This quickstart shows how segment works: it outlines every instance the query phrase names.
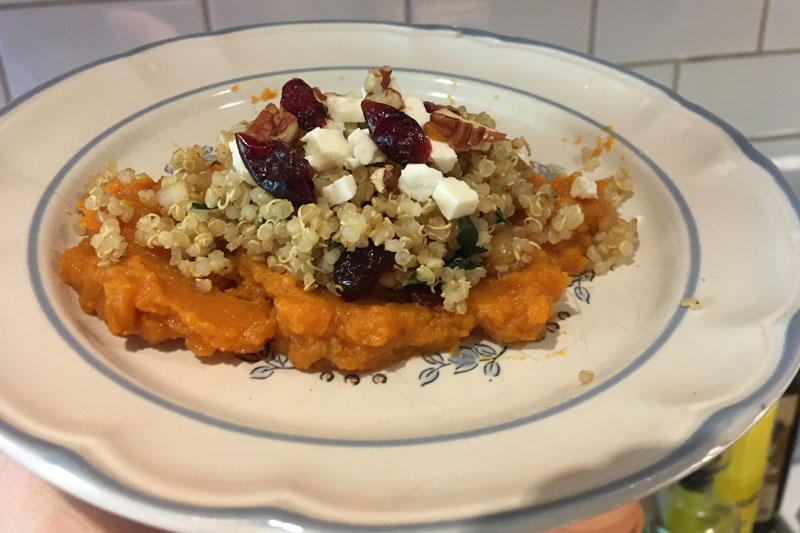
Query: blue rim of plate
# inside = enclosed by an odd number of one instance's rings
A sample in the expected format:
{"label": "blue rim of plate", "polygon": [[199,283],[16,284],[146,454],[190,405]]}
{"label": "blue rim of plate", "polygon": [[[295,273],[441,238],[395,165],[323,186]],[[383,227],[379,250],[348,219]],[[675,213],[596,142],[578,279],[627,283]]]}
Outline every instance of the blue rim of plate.
{"label": "blue rim of plate", "polygon": [[[436,529],[453,526],[477,526],[510,522],[582,503],[601,501],[604,495],[626,494],[653,488],[706,460],[712,440],[726,425],[726,419],[735,413],[751,409],[760,417],[787,386],[798,367],[798,347],[800,343],[800,309],[788,322],[781,356],[772,375],[755,391],[745,398],[710,415],[687,440],[668,455],[645,469],[597,488],[559,500],[471,518],[383,527],[382,530]],[[58,486],[64,487],[76,481],[90,484],[92,491],[103,490],[119,501],[135,502],[152,511],[164,512],[173,518],[191,516],[195,518],[214,520],[231,520],[299,532],[306,527],[340,531],[373,530],[376,526],[358,525],[322,521],[280,509],[267,507],[235,508],[198,507],[159,499],[125,486],[98,470],[73,451],[32,436],[0,419],[0,440],[12,456],[20,457],[25,454],[13,449],[30,450],[36,459],[23,461],[28,468]],[[673,91],[639,74],[626,70],[607,61],[559,46],[524,38],[503,36],[482,30],[442,25],[416,25],[399,23],[339,20],[284,22],[246,25],[211,32],[185,35],[149,44],[87,64],[57,77],[27,92],[0,109],[0,117],[44,90],[90,68],[173,42],[273,26],[349,24],[397,27],[415,30],[459,32],[464,35],[558,51],[627,75],[658,90],[683,107],[717,126],[735,142],[740,151],[769,174],[783,192],[795,213],[800,220],[800,200],[775,165],[752,146],[741,133],[714,114],[686,100]]]}

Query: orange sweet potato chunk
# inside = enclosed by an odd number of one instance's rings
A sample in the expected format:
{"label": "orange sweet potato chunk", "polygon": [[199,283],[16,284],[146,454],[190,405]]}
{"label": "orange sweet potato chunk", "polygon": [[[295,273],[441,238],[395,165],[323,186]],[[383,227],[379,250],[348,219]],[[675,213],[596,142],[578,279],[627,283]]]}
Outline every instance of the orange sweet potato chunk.
{"label": "orange sweet potato chunk", "polygon": [[367,370],[383,368],[411,355],[455,348],[459,340],[468,335],[475,325],[472,315],[458,315],[439,308],[430,308],[417,305],[369,301],[347,302],[332,294],[321,291],[305,291],[291,275],[274,272],[262,263],[254,261],[243,254],[238,254],[237,259],[242,277],[253,279],[266,290],[273,302],[275,319],[279,329],[276,339],[276,347],[285,352],[297,367],[303,369],[333,366],[345,370]]}
{"label": "orange sweet potato chunk", "polygon": [[138,335],[153,344],[171,339],[185,338],[187,347],[199,355],[211,355],[216,351],[245,353],[258,352],[275,333],[276,325],[270,317],[270,306],[268,302],[255,303],[215,289],[205,294],[196,289],[192,280],[187,279],[161,255],[130,242],[125,259],[108,267],[97,267],[97,255],[85,238],[79,245],[66,251],[59,260],[62,279],[78,292],[81,307],[84,312],[97,314],[105,320],[111,332],[121,336]]}
{"label": "orange sweet potato chunk", "polygon": [[546,323],[553,312],[553,303],[559,299],[564,289],[571,280],[559,267],[546,260],[544,253],[540,252],[531,263],[521,270],[496,279],[484,280],[471,289],[469,301],[469,313],[475,316],[477,323],[485,332],[498,341],[507,343],[538,340],[543,334]]}

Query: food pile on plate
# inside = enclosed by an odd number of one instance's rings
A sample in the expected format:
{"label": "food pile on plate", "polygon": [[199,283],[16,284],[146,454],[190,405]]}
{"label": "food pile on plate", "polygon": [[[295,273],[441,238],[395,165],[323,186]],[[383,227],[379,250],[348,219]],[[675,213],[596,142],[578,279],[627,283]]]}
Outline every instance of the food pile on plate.
{"label": "food pile on plate", "polygon": [[270,103],[254,119],[219,133],[219,142],[209,158],[200,146],[174,151],[169,166],[173,172],[157,181],[128,169],[119,171],[113,161],[91,177],[77,207],[81,215],[77,228],[86,238],[61,256],[62,278],[78,291],[83,311],[97,313],[116,335],[138,335],[153,343],[181,337],[197,355],[259,352],[269,341],[300,369],[330,367],[351,370],[381,369],[409,356],[453,348],[476,328],[502,343],[538,340],[571,276],[588,269],[598,274],[631,260],[637,241],[636,220],[625,221],[616,208],[631,195],[632,185],[625,163],[610,177],[596,181],[576,173],[547,178],[532,170],[530,145],[522,138],[510,138],[487,113],[431,102],[401,93],[388,67],[369,71],[361,95],[325,92],[296,77],[284,83],[279,106]]}

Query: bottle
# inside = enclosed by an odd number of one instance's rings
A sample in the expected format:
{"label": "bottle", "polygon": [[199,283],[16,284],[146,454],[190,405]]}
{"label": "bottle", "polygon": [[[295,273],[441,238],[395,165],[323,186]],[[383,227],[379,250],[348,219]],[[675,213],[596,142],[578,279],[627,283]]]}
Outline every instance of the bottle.
{"label": "bottle", "polygon": [[738,509],[731,500],[717,498],[714,493],[713,488],[714,477],[718,470],[726,463],[723,455],[676,483],[659,492],[656,497],[658,514],[654,522],[654,532],[659,533],[739,533]]}
{"label": "bottle", "polygon": [[737,505],[741,524],[740,529],[741,533],[752,533],[758,509],[759,492],[762,487],[777,407],[775,403],[761,419],[726,451],[728,462],[717,474],[714,481],[714,493],[718,498],[732,500]]}
{"label": "bottle", "polygon": [[769,452],[769,457],[762,487],[758,497],[758,510],[754,529],[754,533],[768,533],[774,530],[777,517],[782,501],[789,471],[792,464],[795,445],[797,439],[800,410],[800,378],[796,375],[790,386],[778,402]]}

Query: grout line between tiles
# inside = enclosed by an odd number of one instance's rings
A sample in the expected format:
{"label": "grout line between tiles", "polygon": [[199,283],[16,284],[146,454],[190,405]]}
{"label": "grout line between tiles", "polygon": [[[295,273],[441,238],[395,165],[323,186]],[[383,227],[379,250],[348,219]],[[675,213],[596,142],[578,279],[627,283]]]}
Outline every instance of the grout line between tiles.
{"label": "grout line between tiles", "polygon": [[588,42],[588,48],[587,53],[590,55],[594,55],[596,46],[596,34],[599,0],[591,0],[590,9],[590,14]]}
{"label": "grout line between tiles", "polygon": [[[105,4],[112,3],[124,3],[129,0],[40,0],[42,1],[18,2],[0,4],[0,11],[16,9],[34,8],[56,6],[66,6],[92,4],[97,4],[101,3]],[[152,2],[156,2],[159,0],[148,0]]]}
{"label": "grout line between tiles", "polygon": [[211,21],[209,5],[208,0],[201,0],[201,7],[203,16],[203,20],[206,32],[211,32]]}
{"label": "grout line between tiles", "polygon": [[407,24],[411,24],[412,22],[412,5],[411,0],[404,0],[404,11],[405,23]]}
{"label": "grout line between tiles", "polygon": [[678,92],[679,84],[680,81],[681,65],[682,64],[680,60],[676,60],[673,64],[673,74],[671,87],[673,91]]}
{"label": "grout line between tiles", "polygon": [[768,13],[770,4],[770,0],[763,0],[762,11],[760,19],[757,41],[756,50],[758,53],[763,51],[765,36]]}
{"label": "grout line between tiles", "polygon": [[2,58],[0,56],[0,89],[5,97],[7,103],[12,101],[12,97],[8,83],[7,76]]}
{"label": "grout line between tiles", "polygon": [[788,47],[783,49],[765,50],[758,52],[739,52],[692,56],[681,58],[663,58],[648,60],[621,62],[617,64],[626,68],[634,68],[652,66],[661,66],[670,64],[676,61],[680,61],[683,63],[700,62],[704,61],[747,58],[768,56],[785,55],[790,55],[800,53],[800,47]]}
{"label": "grout line between tiles", "polygon": [[747,141],[754,142],[767,142],[771,141],[792,140],[800,140],[800,130],[799,130],[778,134],[772,134],[756,136],[749,136]]}
{"label": "grout line between tiles", "polygon": [[627,68],[634,68],[656,66],[664,66],[673,64],[680,60],[672,59],[658,59],[656,60],[644,60],[640,61],[624,62],[618,63],[618,65]]}
{"label": "grout line between tiles", "polygon": [[763,50],[760,52],[741,52],[721,54],[703,55],[689,57],[684,59],[685,62],[699,62],[711,60],[732,59],[779,55],[788,55],[798,53],[800,53],[800,47],[791,47],[789,48],[770,50]]}

